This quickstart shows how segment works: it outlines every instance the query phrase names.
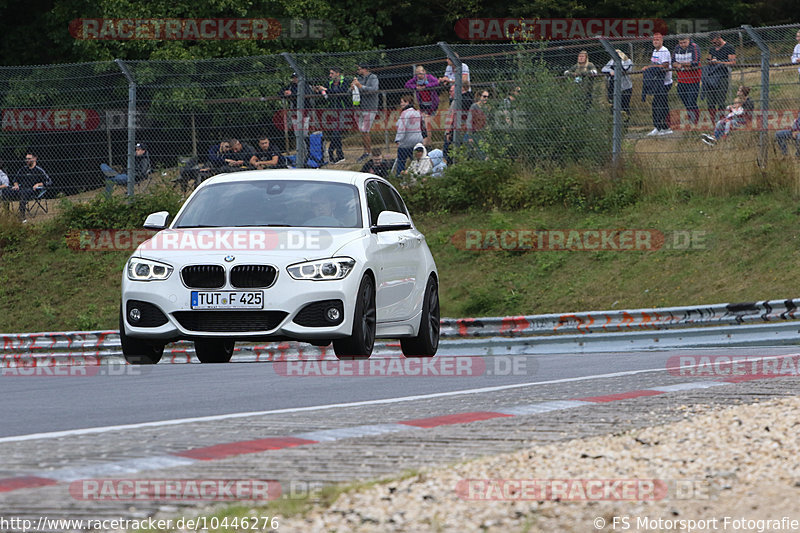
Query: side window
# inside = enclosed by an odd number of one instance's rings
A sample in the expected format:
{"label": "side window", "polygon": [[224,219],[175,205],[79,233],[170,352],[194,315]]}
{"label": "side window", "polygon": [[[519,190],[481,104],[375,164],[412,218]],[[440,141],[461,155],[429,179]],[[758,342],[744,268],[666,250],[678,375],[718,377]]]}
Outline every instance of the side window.
{"label": "side window", "polygon": [[398,199],[391,187],[382,182],[378,182],[378,187],[387,210],[393,211],[405,214],[402,203],[398,201]]}
{"label": "side window", "polygon": [[371,225],[377,225],[378,216],[382,211],[386,210],[378,188],[378,182],[374,181],[369,181],[366,185],[365,189]]}

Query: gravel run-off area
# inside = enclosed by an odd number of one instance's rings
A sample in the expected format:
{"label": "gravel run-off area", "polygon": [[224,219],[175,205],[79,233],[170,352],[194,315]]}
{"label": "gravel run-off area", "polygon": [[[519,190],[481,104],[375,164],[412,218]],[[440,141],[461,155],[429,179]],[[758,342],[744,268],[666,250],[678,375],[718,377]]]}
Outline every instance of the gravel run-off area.
{"label": "gravel run-off area", "polygon": [[423,470],[412,477],[342,494],[330,508],[316,507],[302,517],[283,518],[279,531],[348,532],[448,532],[453,531],[528,532],[654,531],[663,532],[800,531],[800,396],[731,407],[684,406],[686,417],[679,422],[622,433],[545,445],[441,468]]}

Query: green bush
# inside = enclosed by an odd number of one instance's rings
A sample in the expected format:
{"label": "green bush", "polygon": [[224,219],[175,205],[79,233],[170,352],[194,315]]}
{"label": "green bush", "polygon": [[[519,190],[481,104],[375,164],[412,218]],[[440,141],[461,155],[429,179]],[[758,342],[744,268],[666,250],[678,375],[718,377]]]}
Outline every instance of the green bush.
{"label": "green bush", "polygon": [[416,185],[408,187],[398,183],[409,206],[415,212],[460,212],[491,209],[514,210],[548,206],[561,206],[582,211],[616,211],[636,203],[642,195],[642,179],[637,173],[631,172],[617,179],[599,175],[583,165],[574,164],[564,167],[550,163],[526,169],[523,164],[500,158],[490,158],[485,160],[467,159],[449,167],[443,177],[420,180]]}
{"label": "green bush", "polygon": [[174,217],[182,203],[181,194],[166,186],[134,196],[133,201],[129,202],[126,196],[118,195],[99,195],[86,203],[75,203],[63,198],[60,205],[61,211],[54,223],[62,228],[73,229],[85,229],[96,228],[111,229],[115,228],[120,229],[141,227],[147,215],[153,212],[162,211],[169,211]]}

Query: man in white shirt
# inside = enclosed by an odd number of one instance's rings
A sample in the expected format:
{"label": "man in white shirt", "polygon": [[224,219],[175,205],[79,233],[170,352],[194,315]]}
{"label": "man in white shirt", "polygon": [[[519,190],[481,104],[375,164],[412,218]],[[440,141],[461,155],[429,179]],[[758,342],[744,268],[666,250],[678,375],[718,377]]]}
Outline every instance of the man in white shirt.
{"label": "man in white shirt", "polygon": [[[796,35],[796,39],[798,43],[795,45],[791,59],[792,63],[800,63],[800,31],[798,31]],[[800,76],[800,67],[798,70]]]}
{"label": "man in white shirt", "polygon": [[651,64],[643,69],[657,68],[665,70],[664,82],[664,89],[663,93],[654,95],[652,103],[652,116],[654,128],[648,135],[667,135],[673,133],[668,124],[669,105],[667,95],[672,86],[671,58],[671,54],[667,48],[663,45],[663,37],[661,33],[654,33],[652,42],[654,47],[651,57]]}
{"label": "man in white shirt", "polygon": [[[444,76],[439,78],[439,82],[442,84],[455,84],[455,68],[452,61],[448,56],[447,60],[447,66],[445,71]],[[462,80],[466,82],[471,84],[470,73],[469,68],[467,64],[462,62],[461,64],[462,74]]]}

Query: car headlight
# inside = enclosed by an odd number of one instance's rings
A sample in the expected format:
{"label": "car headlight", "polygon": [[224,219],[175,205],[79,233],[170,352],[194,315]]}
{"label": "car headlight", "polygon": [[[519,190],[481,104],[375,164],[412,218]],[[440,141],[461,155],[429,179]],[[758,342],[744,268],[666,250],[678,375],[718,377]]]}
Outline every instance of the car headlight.
{"label": "car headlight", "polygon": [[132,258],[128,261],[127,270],[127,276],[129,280],[138,281],[165,280],[172,274],[173,267],[167,264],[151,260],[139,258]]}
{"label": "car headlight", "polygon": [[287,271],[293,279],[300,280],[336,280],[345,278],[352,270],[355,264],[355,260],[348,257],[339,257],[328,259],[318,260],[294,264],[287,267]]}

